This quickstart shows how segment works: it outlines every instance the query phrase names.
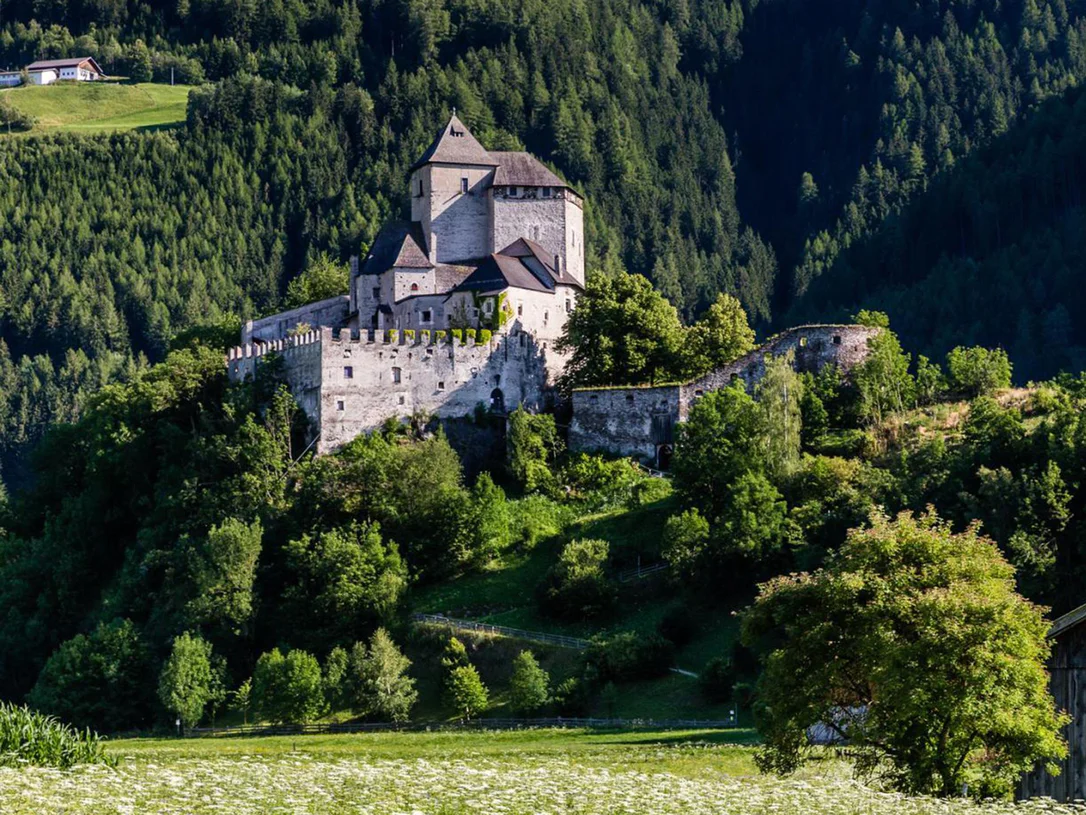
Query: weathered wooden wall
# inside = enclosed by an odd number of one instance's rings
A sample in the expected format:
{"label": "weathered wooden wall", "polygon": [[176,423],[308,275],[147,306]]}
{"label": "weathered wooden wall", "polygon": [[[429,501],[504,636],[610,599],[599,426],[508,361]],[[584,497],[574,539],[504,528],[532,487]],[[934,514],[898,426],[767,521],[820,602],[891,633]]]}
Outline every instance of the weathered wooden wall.
{"label": "weathered wooden wall", "polygon": [[1060,801],[1086,800],[1086,625],[1079,624],[1057,636],[1050,665],[1052,693],[1058,707],[1073,716],[1064,733],[1069,747],[1069,755],[1061,764],[1061,773],[1054,777],[1041,767],[1024,777],[1018,795],[1023,798],[1047,796]]}

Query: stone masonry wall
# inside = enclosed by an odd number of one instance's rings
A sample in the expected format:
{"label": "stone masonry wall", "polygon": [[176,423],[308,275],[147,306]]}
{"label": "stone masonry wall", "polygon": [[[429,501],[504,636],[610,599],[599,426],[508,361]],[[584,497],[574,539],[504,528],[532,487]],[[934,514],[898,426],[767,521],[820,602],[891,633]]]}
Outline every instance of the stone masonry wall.
{"label": "stone masonry wall", "polygon": [[302,324],[315,328],[326,326],[343,324],[349,316],[350,299],[347,294],[312,303],[258,320],[247,322],[243,328],[242,339],[243,344],[258,340],[268,341],[285,339],[291,330]]}
{"label": "stone masonry wall", "polygon": [[795,368],[801,372],[816,372],[826,365],[835,365],[846,373],[866,358],[868,340],[881,330],[862,326],[803,326],[783,332],[750,353],[689,383],[657,387],[627,387],[579,389],[573,393],[573,413],[568,442],[571,450],[608,452],[619,455],[632,455],[647,460],[655,460],[660,447],[671,444],[674,425],[686,420],[693,403],[704,394],[727,386],[738,379],[744,382],[748,390],[753,390],[764,374],[766,361],[791,351],[795,352]]}
{"label": "stone masonry wall", "polygon": [[497,398],[499,406],[511,411],[520,403],[537,410],[548,391],[547,371],[543,352],[529,336],[524,343],[502,334],[486,345],[470,342],[424,343],[420,335],[414,343],[389,342],[382,335],[325,329],[262,347],[249,345],[231,350],[226,361],[231,379],[238,382],[253,374],[270,351],[283,356],[293,394],[321,434],[316,449],[322,453],[334,450],[362,433],[377,429],[389,417],[406,417],[419,410],[442,418],[471,415],[480,403],[489,409]]}

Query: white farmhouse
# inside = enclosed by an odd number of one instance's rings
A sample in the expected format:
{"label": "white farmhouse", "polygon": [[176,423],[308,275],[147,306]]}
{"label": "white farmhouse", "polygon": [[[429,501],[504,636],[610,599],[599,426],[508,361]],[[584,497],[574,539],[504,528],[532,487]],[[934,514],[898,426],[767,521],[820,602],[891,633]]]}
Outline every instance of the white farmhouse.
{"label": "white farmhouse", "polygon": [[71,59],[43,60],[32,63],[26,69],[32,84],[43,86],[52,84],[58,81],[96,81],[105,77],[104,73],[92,57],[80,57]]}
{"label": "white farmhouse", "polygon": [[0,71],[0,88],[5,88],[17,86],[21,84],[22,80],[21,72],[17,71]]}

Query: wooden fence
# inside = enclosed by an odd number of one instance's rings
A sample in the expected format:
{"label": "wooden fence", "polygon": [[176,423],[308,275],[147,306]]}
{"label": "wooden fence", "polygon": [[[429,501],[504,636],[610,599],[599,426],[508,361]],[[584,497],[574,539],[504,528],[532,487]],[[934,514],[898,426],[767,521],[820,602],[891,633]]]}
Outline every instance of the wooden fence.
{"label": "wooden fence", "polygon": [[522,719],[510,718],[491,718],[447,723],[319,723],[190,728],[185,733],[185,737],[196,738],[219,736],[289,736],[342,734],[380,732],[431,732],[469,730],[514,730],[554,728],[569,729],[656,730],[662,731],[735,729],[738,725],[734,712],[728,719],[720,720],[581,718],[567,718],[563,717]]}

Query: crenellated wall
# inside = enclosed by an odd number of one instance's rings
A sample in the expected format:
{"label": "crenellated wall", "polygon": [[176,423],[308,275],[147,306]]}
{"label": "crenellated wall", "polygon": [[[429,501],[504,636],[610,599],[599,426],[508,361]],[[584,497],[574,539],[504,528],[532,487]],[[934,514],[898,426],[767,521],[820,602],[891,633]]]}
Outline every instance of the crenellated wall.
{"label": "crenellated wall", "polygon": [[882,329],[849,325],[813,325],[790,329],[772,338],[750,353],[691,382],[654,387],[580,388],[573,393],[573,417],[569,432],[569,448],[576,451],[597,451],[634,456],[655,462],[661,448],[671,448],[674,425],[686,420],[692,405],[702,395],[725,387],[740,379],[751,392],[764,375],[766,361],[794,351],[796,369],[801,372],[816,372],[826,365],[834,365],[846,373],[867,357],[869,340]]}
{"label": "crenellated wall", "polygon": [[480,405],[508,411],[521,404],[538,410],[549,393],[545,351],[529,336],[496,335],[486,344],[469,340],[436,342],[419,331],[411,342],[401,333],[392,342],[386,333],[338,331],[325,329],[262,345],[248,345],[233,349],[227,355],[228,373],[235,382],[254,376],[259,365],[273,353],[282,357],[294,396],[321,434],[316,448],[319,453],[334,450],[361,434],[378,428],[389,417],[405,417],[419,411],[445,418],[469,415]]}

